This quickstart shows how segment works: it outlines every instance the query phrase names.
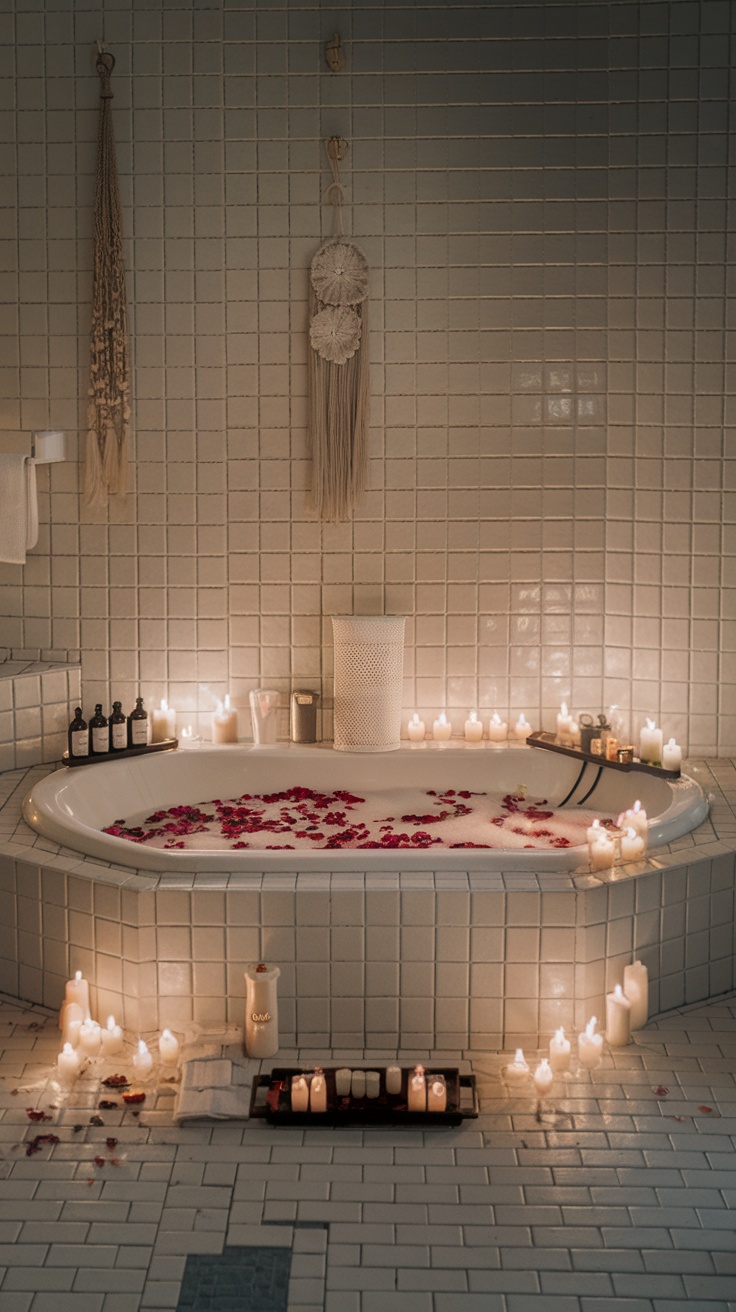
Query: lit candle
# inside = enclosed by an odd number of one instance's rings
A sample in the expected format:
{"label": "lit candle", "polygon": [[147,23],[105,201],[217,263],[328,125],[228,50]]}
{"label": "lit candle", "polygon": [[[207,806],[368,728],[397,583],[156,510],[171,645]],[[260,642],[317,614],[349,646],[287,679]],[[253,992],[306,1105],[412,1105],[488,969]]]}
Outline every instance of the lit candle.
{"label": "lit candle", "polygon": [[526,720],[524,712],[522,712],[514,727],[514,734],[517,739],[525,741],[528,736],[532,732],[530,723]]}
{"label": "lit candle", "polygon": [[62,1043],[71,1043],[75,1048],[79,1041],[79,1032],[81,1026],[87,1018],[83,1008],[78,1002],[64,1002],[61,1012],[62,1022]]}
{"label": "lit candle", "polygon": [[229,695],[225,695],[224,704],[218,700],[217,708],[212,718],[212,741],[217,744],[232,743],[237,742],[238,734],[238,722],[237,711],[231,707]]}
{"label": "lit candle", "polygon": [[364,1098],[366,1093],[366,1072],[362,1069],[357,1069],[352,1071],[351,1082],[351,1094],[353,1098]]}
{"label": "lit candle", "polygon": [[366,1071],[366,1097],[370,1099],[378,1098],[380,1093],[380,1075],[378,1071]]}
{"label": "lit candle", "polygon": [[578,1055],[581,1066],[591,1070],[597,1068],[601,1061],[603,1040],[601,1034],[596,1032],[597,1019],[594,1015],[589,1021],[584,1031],[578,1035]]}
{"label": "lit candle", "polygon": [[409,741],[416,742],[424,741],[426,730],[424,721],[420,719],[419,715],[416,711],[407,725],[407,734]]}
{"label": "lit candle", "polygon": [[599,870],[609,868],[613,865],[615,853],[615,841],[602,829],[600,837],[590,845],[590,863],[593,869]]}
{"label": "lit candle", "polygon": [[581,736],[579,724],[577,720],[571,718],[570,731],[570,741],[573,747],[581,748]]}
{"label": "lit candle", "polygon": [[623,990],[631,1005],[630,1020],[631,1031],[642,1029],[646,1024],[648,1019],[648,971],[645,964],[638,960],[624,967],[624,975]]}
{"label": "lit candle", "polygon": [[489,721],[488,732],[489,740],[497,743],[506,742],[508,735],[508,726],[506,722],[502,721],[498,713],[494,712]]}
{"label": "lit candle", "polygon": [[549,1049],[549,1063],[553,1072],[562,1072],[569,1069],[571,1057],[571,1044],[565,1035],[564,1028],[559,1028],[550,1040]]}
{"label": "lit candle", "polygon": [[618,826],[623,829],[632,828],[646,841],[648,837],[648,823],[646,810],[642,806],[640,801],[636,800],[632,808],[628,809],[618,817]]}
{"label": "lit candle", "polygon": [[192,750],[199,749],[201,742],[199,735],[194,735],[193,730],[193,726],[190,725],[183,728],[179,737],[179,747],[186,750]]}
{"label": "lit candle", "polygon": [[447,720],[446,713],[442,711],[438,719],[435,719],[433,726],[433,737],[435,741],[445,741],[450,740],[452,733],[452,724]]}
{"label": "lit candle", "polygon": [[569,713],[566,703],[562,701],[560,712],[557,716],[556,721],[556,737],[559,742],[569,742],[571,738],[573,719]]}
{"label": "lit candle", "polygon": [[101,1049],[103,1057],[110,1057],[120,1052],[123,1047],[123,1032],[121,1026],[115,1022],[114,1016],[110,1015],[107,1020],[106,1026],[101,1030]]}
{"label": "lit candle", "polygon": [[325,1076],[320,1068],[316,1068],[314,1073],[310,1082],[309,1095],[309,1108],[312,1113],[324,1113],[327,1109],[327,1094]]}
{"label": "lit candle", "polygon": [[396,1065],[391,1065],[386,1068],[385,1083],[386,1091],[388,1095],[396,1096],[400,1094],[402,1089],[402,1071],[400,1067]]}
{"label": "lit candle", "polygon": [[161,1064],[168,1067],[178,1067],[180,1048],[179,1041],[168,1028],[164,1028],[159,1039],[159,1056]]}
{"label": "lit candle", "polygon": [[168,707],[166,699],[161,699],[160,709],[153,708],[152,713],[152,742],[159,742],[175,738],[175,721],[176,711]]}
{"label": "lit candle", "polygon": [[80,1025],[78,1048],[94,1060],[100,1053],[102,1044],[100,1024],[92,1019],[87,1019]]}
{"label": "lit candle", "polygon": [[668,770],[680,770],[682,762],[682,750],[674,738],[670,738],[666,744],[662,747],[662,767]]}
{"label": "lit candle", "polygon": [[59,1080],[63,1083],[73,1083],[79,1073],[81,1064],[79,1056],[70,1042],[66,1042],[63,1047],[57,1058],[57,1072]]}
{"label": "lit candle", "polygon": [[67,982],[65,988],[65,1001],[68,1003],[77,1003],[83,1010],[85,1019],[90,1015],[89,992],[89,985],[87,980],[83,978],[82,971],[78,970],[75,974],[73,979]]}
{"label": "lit candle", "polygon": [[309,1087],[307,1081],[302,1074],[292,1076],[291,1087],[291,1108],[292,1112],[307,1112],[309,1108]]}
{"label": "lit candle", "polygon": [[592,823],[588,828],[586,832],[587,841],[589,846],[596,842],[601,835],[606,832],[602,827],[599,819],[595,818]]}
{"label": "lit candle", "polygon": [[554,1080],[554,1073],[547,1058],[542,1058],[533,1073],[533,1080],[534,1086],[540,1097],[545,1097],[551,1090]]}
{"label": "lit candle", "polygon": [[478,717],[477,710],[470,710],[468,721],[466,720],[464,728],[465,740],[471,742],[477,742],[483,739],[483,726]]}
{"label": "lit candle", "polygon": [[151,1073],[153,1066],[153,1057],[144,1040],[140,1039],[138,1043],[138,1047],[132,1058],[132,1063],[137,1076],[141,1080],[145,1080]]}
{"label": "lit candle", "polygon": [[335,1089],[338,1097],[346,1097],[350,1095],[351,1091],[352,1072],[350,1068],[340,1068],[335,1071]]}
{"label": "lit candle", "polygon": [[649,763],[660,763],[662,759],[663,733],[661,729],[657,728],[654,721],[647,717],[646,726],[640,731],[639,756],[641,761]]}
{"label": "lit candle", "polygon": [[445,1112],[447,1103],[446,1090],[446,1083],[443,1075],[431,1075],[427,1087],[427,1111],[433,1113],[438,1113]]}
{"label": "lit candle", "polygon": [[427,1092],[424,1068],[419,1064],[414,1070],[409,1080],[408,1089],[408,1111],[413,1112],[425,1112],[427,1108]]}
{"label": "lit candle", "polygon": [[643,838],[637,833],[633,827],[627,827],[624,832],[621,838],[621,857],[624,862],[641,860],[644,855],[645,851],[645,843]]}
{"label": "lit candle", "polygon": [[623,992],[620,984],[616,984],[613,993],[606,995],[606,1037],[610,1046],[615,1047],[627,1046],[631,1040],[630,1022],[631,1004]]}
{"label": "lit candle", "polygon": [[530,1075],[530,1069],[524,1057],[523,1050],[520,1048],[516,1050],[514,1060],[503,1067],[503,1073],[504,1077],[509,1084],[516,1085],[520,1085],[526,1083]]}

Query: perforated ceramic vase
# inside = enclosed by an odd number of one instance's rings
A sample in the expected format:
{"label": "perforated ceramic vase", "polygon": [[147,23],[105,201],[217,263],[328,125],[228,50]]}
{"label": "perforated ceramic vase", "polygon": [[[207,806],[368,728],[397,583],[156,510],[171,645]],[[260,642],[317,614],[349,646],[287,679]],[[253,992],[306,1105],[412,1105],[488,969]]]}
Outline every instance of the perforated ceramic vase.
{"label": "perforated ceramic vase", "polygon": [[394,616],[333,616],[334,662],[334,746],[338,751],[379,752],[395,750],[400,747],[404,634],[405,618]]}

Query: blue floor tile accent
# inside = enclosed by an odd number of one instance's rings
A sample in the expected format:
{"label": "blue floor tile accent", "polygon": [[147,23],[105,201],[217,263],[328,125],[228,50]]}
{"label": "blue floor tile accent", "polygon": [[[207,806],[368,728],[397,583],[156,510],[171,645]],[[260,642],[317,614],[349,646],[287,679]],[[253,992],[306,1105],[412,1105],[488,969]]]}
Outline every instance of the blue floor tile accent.
{"label": "blue floor tile accent", "polygon": [[250,1246],[246,1247],[226,1247],[220,1255],[188,1255],[176,1312],[286,1312],[291,1258],[291,1248]]}

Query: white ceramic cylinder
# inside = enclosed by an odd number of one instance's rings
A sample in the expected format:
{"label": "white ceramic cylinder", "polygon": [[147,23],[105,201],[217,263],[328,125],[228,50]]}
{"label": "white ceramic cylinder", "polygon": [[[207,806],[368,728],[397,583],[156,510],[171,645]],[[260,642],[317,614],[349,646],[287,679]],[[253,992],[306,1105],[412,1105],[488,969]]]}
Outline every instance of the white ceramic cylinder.
{"label": "white ceramic cylinder", "polygon": [[648,971],[646,965],[638,960],[624,967],[623,990],[631,1005],[630,1020],[631,1031],[635,1031],[644,1027],[648,1019]]}
{"label": "white ceramic cylinder", "polygon": [[245,1031],[245,1051],[248,1056],[261,1059],[273,1056],[277,1053],[279,1045],[277,983],[280,973],[279,966],[268,967],[263,963],[250,963],[244,973],[246,988]]}
{"label": "white ceramic cylinder", "polygon": [[620,1047],[627,1046],[631,1040],[630,1020],[631,1004],[623,992],[620,984],[616,984],[612,993],[606,996],[606,1037],[610,1047]]}
{"label": "white ceramic cylinder", "polygon": [[397,616],[333,616],[334,660],[334,746],[336,750],[366,752],[397,750],[400,746],[405,618]]}
{"label": "white ceramic cylinder", "polygon": [[352,1072],[350,1068],[340,1068],[335,1071],[335,1089],[337,1097],[345,1097],[349,1096],[351,1092]]}
{"label": "white ceramic cylinder", "polygon": [[380,1093],[380,1076],[378,1071],[366,1071],[365,1075],[366,1079],[366,1097],[370,1099],[378,1098]]}

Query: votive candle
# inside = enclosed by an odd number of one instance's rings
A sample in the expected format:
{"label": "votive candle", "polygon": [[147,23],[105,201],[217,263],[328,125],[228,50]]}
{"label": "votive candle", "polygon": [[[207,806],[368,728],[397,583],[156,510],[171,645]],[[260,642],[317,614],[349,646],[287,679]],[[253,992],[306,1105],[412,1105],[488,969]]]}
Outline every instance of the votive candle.
{"label": "votive candle", "polygon": [[161,742],[175,737],[175,729],[176,713],[173,708],[169,708],[166,699],[161,699],[160,709],[152,708],[152,742]]}
{"label": "votive candle", "polygon": [[531,1072],[523,1053],[523,1049],[519,1048],[515,1052],[514,1060],[503,1067],[503,1073],[504,1077],[509,1084],[518,1085],[526,1083]]}
{"label": "votive candle", "polygon": [[526,719],[523,711],[518,720],[514,726],[514,736],[521,741],[525,741],[532,731],[530,723]]}
{"label": "votive candle", "polygon": [[100,1024],[92,1019],[87,1019],[81,1025],[79,1031],[79,1040],[78,1047],[89,1057],[93,1059],[100,1054],[102,1043]]}
{"label": "votive candle", "polygon": [[132,1063],[136,1075],[139,1079],[144,1080],[150,1075],[153,1067],[153,1057],[144,1040],[140,1039],[138,1043],[137,1051],[133,1054]]}
{"label": "votive candle", "polygon": [[316,1068],[310,1082],[309,1093],[309,1111],[315,1113],[324,1113],[327,1109],[327,1094],[326,1083],[324,1075],[320,1068]]}
{"label": "votive candle", "polygon": [[350,1068],[340,1068],[335,1071],[335,1089],[337,1097],[345,1097],[349,1096],[351,1092],[352,1072]]}
{"label": "votive candle", "polygon": [[292,1075],[290,1095],[291,1108],[292,1112],[307,1112],[309,1108],[309,1087],[306,1078],[302,1074]]}
{"label": "votive candle", "polygon": [[426,729],[424,721],[420,718],[419,714],[415,711],[407,726],[407,736],[409,741],[416,742],[424,741],[426,734]]}
{"label": "votive candle", "polygon": [[229,694],[225,696],[224,703],[218,701],[217,708],[212,718],[212,739],[213,743],[221,744],[237,742],[238,734],[238,722],[237,711],[231,707]]}
{"label": "votive candle", "polygon": [[663,733],[661,729],[657,728],[654,720],[647,718],[645,727],[640,731],[639,756],[641,761],[648,763],[660,763],[662,759]]}
{"label": "votive candle", "polygon": [[164,1028],[161,1033],[159,1040],[159,1055],[160,1061],[163,1066],[172,1067],[178,1066],[180,1050],[179,1041],[168,1028]]}
{"label": "votive candle", "polygon": [[580,1063],[584,1068],[592,1070],[598,1067],[602,1058],[603,1039],[601,1034],[596,1032],[597,1019],[594,1015],[589,1021],[584,1031],[578,1035],[578,1055]]}
{"label": "votive candle", "polygon": [[533,1082],[537,1093],[542,1097],[546,1096],[551,1090],[554,1080],[554,1073],[547,1058],[542,1058],[533,1073]]}
{"label": "votive candle", "polygon": [[477,742],[483,739],[483,727],[482,723],[478,718],[477,710],[470,710],[469,717],[466,721],[464,728],[465,740],[471,742]]}
{"label": "votive candle", "polygon": [[571,1057],[571,1044],[565,1035],[564,1028],[559,1028],[550,1040],[549,1049],[549,1062],[551,1069],[555,1072],[562,1072],[569,1069]]}
{"label": "votive candle", "polygon": [[445,711],[442,711],[437,719],[435,719],[433,726],[433,737],[435,741],[446,741],[450,739],[452,734],[452,725],[448,720]]}
{"label": "votive candle", "polygon": [[680,770],[682,763],[682,749],[672,736],[663,746],[662,751],[662,765],[664,769],[671,770]]}
{"label": "votive candle", "polygon": [[123,1047],[123,1031],[121,1026],[117,1024],[113,1015],[109,1015],[106,1025],[101,1031],[101,1049],[103,1057],[109,1057],[115,1055],[121,1051]]}
{"label": "votive candle", "polygon": [[637,833],[633,827],[627,827],[624,832],[621,838],[621,857],[623,861],[636,861],[643,858],[645,851],[645,842],[641,835]]}
{"label": "votive candle", "polygon": [[568,711],[567,704],[562,702],[559,714],[556,719],[556,736],[559,742],[570,742],[572,731],[573,717]]}
{"label": "votive candle", "polygon": [[508,727],[507,723],[503,721],[497,712],[494,712],[489,721],[488,730],[489,740],[498,743],[506,741],[508,736]]}
{"label": "votive candle", "polygon": [[391,1065],[386,1068],[385,1081],[386,1092],[390,1095],[395,1096],[400,1094],[402,1089],[402,1069],[396,1065]]}
{"label": "votive candle", "polygon": [[59,1080],[63,1083],[73,1083],[80,1071],[81,1063],[78,1053],[70,1042],[65,1042],[57,1058],[57,1072]]}

